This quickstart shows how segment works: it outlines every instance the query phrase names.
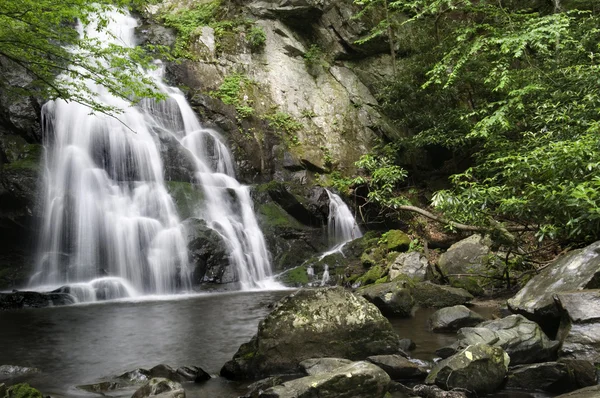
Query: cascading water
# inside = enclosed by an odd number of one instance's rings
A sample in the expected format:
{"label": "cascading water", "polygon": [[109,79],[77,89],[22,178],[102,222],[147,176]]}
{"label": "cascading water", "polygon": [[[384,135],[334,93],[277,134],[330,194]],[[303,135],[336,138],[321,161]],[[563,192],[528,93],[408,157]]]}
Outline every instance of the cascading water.
{"label": "cascading water", "polygon": [[332,248],[321,255],[320,259],[336,252],[340,252],[344,245],[349,242],[362,236],[360,229],[348,206],[344,203],[340,196],[326,189],[329,199],[328,234],[330,244]]}
{"label": "cascading water", "polygon": [[[192,154],[197,167],[196,176],[205,193],[205,205],[198,215],[221,235],[229,248],[231,264],[235,266],[242,288],[269,287],[266,281],[270,275],[269,254],[254,214],[248,189],[235,180],[231,155],[217,132],[202,128],[181,92],[162,83],[160,70],[152,75],[168,98],[160,103],[146,99],[138,108],[112,95],[104,87],[86,81],[89,90],[96,94],[96,101],[124,110],[116,117],[90,113],[90,109],[80,104],[59,100],[46,103],[42,112],[46,152],[44,209],[37,270],[31,279],[31,285],[60,286],[71,283],[66,289],[82,300],[101,298],[149,293],[162,294],[191,289],[190,270],[184,229],[165,185],[158,136],[162,134],[172,135]],[[100,38],[95,26],[86,27],[86,33],[107,43],[118,41],[120,45],[134,46],[136,19],[115,11],[110,16],[109,33]]]}

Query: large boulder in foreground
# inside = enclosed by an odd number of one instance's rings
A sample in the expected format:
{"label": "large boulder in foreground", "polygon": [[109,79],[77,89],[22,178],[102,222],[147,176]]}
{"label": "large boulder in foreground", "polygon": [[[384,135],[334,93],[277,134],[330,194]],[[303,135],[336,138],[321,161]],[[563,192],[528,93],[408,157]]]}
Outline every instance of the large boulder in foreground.
{"label": "large boulder in foreground", "polygon": [[586,360],[597,363],[600,362],[600,290],[588,290],[584,291],[562,293],[555,295],[555,299],[560,309],[562,316],[557,338],[561,341],[560,356],[568,358]]}
{"label": "large boulder in foreground", "polygon": [[572,251],[556,261],[530,280],[514,297],[508,300],[508,305],[511,311],[524,315],[528,318],[537,322],[550,334],[557,329],[560,315],[558,308],[553,298],[554,294],[564,292],[586,289],[593,289],[600,288],[600,240],[585,248]]}
{"label": "large boulder in foreground", "polygon": [[447,390],[457,388],[461,388],[481,394],[490,393],[499,389],[503,382],[507,372],[510,359],[506,352],[499,347],[495,347],[483,344],[479,344],[469,346],[453,356],[437,363],[426,378],[426,384],[435,384]]}
{"label": "large boulder in foreground", "polygon": [[459,340],[451,346],[437,351],[442,356],[448,356],[463,349],[467,346],[474,344],[486,344],[500,347],[506,351],[510,357],[512,365],[549,361],[555,359],[559,343],[548,338],[537,324],[520,315],[512,315],[505,318],[484,322],[477,327],[460,329],[457,336]]}
{"label": "large boulder in foreground", "polygon": [[383,398],[386,394],[390,378],[382,369],[368,362],[356,362],[336,369],[329,373],[323,373],[289,381],[277,386],[270,388],[258,395],[262,398],[298,398],[302,397],[337,398]]}
{"label": "large boulder in foreground", "polygon": [[364,299],[338,287],[307,290],[301,290],[282,299],[265,319],[259,323],[257,334],[251,340],[240,347],[232,360],[226,363],[221,370],[221,375],[231,379],[257,379],[277,374],[301,373],[300,362],[310,358],[333,357],[359,360],[373,355],[398,353],[400,341],[389,322],[376,307]]}

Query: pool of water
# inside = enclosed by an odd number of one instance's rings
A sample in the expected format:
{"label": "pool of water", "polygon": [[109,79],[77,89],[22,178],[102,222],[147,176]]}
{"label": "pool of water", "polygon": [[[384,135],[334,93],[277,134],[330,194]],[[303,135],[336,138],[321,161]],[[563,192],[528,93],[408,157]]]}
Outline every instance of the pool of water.
{"label": "pool of water", "polygon": [[[291,292],[288,291],[215,293],[201,295],[139,301],[109,302],[50,308],[0,312],[0,363],[39,368],[41,373],[24,377],[28,382],[54,398],[69,397],[100,397],[76,388],[77,385],[88,384],[138,368],[150,368],[161,363],[173,366],[195,365],[216,376],[223,364],[231,358],[241,344],[248,341],[255,334],[259,321],[270,312],[269,305]],[[433,310],[419,310],[411,319],[393,319],[392,323],[400,337],[413,339],[417,345],[411,356],[429,361],[435,357],[435,350],[454,341],[454,334],[430,334],[427,321]],[[245,385],[217,377],[201,385],[185,384],[187,398],[233,398],[246,392]],[[113,397],[130,397],[133,389],[106,394]],[[511,392],[497,397],[531,397],[535,395]],[[477,311],[489,318],[494,308],[476,307]]]}

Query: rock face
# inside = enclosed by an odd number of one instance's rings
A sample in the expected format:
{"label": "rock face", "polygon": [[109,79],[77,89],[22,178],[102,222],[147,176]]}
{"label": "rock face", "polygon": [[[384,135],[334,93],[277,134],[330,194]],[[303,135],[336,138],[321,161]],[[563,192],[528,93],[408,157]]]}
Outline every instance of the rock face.
{"label": "rock face", "polygon": [[470,327],[475,326],[484,321],[484,318],[475,312],[462,305],[443,308],[435,312],[429,319],[429,324],[433,332],[448,331],[455,331],[463,327]]}
{"label": "rock face", "polygon": [[309,376],[293,380],[271,388],[259,394],[260,398],[277,398],[312,397],[317,396],[321,398],[383,398],[386,393],[390,378],[382,369],[368,362],[357,362],[338,368],[332,372]]}
{"label": "rock face", "polygon": [[522,314],[542,325],[546,329],[555,331],[559,321],[559,310],[553,298],[553,294],[575,290],[600,288],[600,242],[596,242],[586,248],[572,251],[556,261],[530,280],[512,299],[508,300],[508,305],[511,311]]}
{"label": "rock face", "polygon": [[468,347],[451,357],[441,361],[435,365],[426,379],[426,384],[435,384],[447,390],[455,388],[462,388],[479,393],[490,393],[497,390],[503,382],[507,372],[510,359],[506,352],[500,348],[482,344],[468,346]]}
{"label": "rock face", "polygon": [[331,372],[341,367],[352,364],[351,360],[340,358],[314,358],[302,361],[299,365],[304,370],[307,375],[311,376]]}
{"label": "rock face", "polygon": [[5,309],[37,308],[52,306],[75,304],[75,298],[69,294],[63,293],[52,293],[24,292],[18,291],[11,293],[0,293],[0,310]]}
{"label": "rock face", "polygon": [[380,355],[368,357],[367,360],[381,368],[389,375],[392,380],[413,379],[424,379],[427,375],[427,369],[420,366],[412,362],[408,359],[400,355]]}
{"label": "rock face", "polygon": [[558,348],[559,342],[550,340],[537,324],[520,315],[513,315],[501,319],[485,322],[474,328],[461,328],[458,333],[458,341],[451,346],[437,352],[443,356],[448,356],[472,344],[485,344],[500,347],[506,351],[510,357],[513,365],[548,361],[555,359]]}
{"label": "rock face", "polygon": [[600,362],[600,290],[588,290],[578,292],[560,293],[555,295],[555,299],[560,309],[562,316],[557,338],[561,341],[561,346],[559,354],[562,357],[587,360],[594,362]]}
{"label": "rock face", "polygon": [[464,289],[447,286],[439,285],[429,282],[422,282],[416,284],[411,290],[413,298],[419,306],[427,308],[440,308],[463,304],[467,303],[473,299],[472,295]]}
{"label": "rock face", "polygon": [[399,339],[388,320],[383,317],[378,309],[364,299],[356,296],[341,288],[301,290],[281,300],[274,309],[259,325],[257,334],[247,343],[242,345],[232,359],[221,370],[221,375],[231,379],[256,379],[276,374],[297,373],[301,371],[300,362],[310,358],[333,357],[352,359],[363,359],[372,355],[397,353],[399,348]]}
{"label": "rock face", "polygon": [[390,316],[407,317],[411,316],[412,310],[415,304],[409,288],[405,287],[405,283],[400,281],[371,285],[359,290],[358,293],[379,308],[384,315]]}
{"label": "rock face", "polygon": [[506,388],[512,389],[539,390],[556,393],[561,393],[571,391],[596,384],[594,367],[591,363],[559,362],[547,362],[529,365],[519,365],[510,369],[506,385]]}
{"label": "rock face", "polygon": [[428,269],[428,261],[420,252],[410,252],[408,253],[402,253],[397,256],[390,268],[389,273],[390,280],[393,280],[401,275],[415,281],[421,281],[426,278]]}
{"label": "rock face", "polygon": [[174,398],[185,398],[185,392],[181,384],[172,381],[165,378],[153,378],[137,390],[134,393],[131,398],[145,398],[149,397]]}

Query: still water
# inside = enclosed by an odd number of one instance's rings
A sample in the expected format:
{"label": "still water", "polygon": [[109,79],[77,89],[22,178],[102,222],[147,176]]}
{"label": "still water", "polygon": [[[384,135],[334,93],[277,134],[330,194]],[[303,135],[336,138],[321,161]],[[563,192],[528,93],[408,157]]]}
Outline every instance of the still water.
{"label": "still water", "polygon": [[[269,312],[269,304],[290,293],[283,291],[269,292],[217,293],[177,298],[149,300],[134,302],[109,302],[61,307],[0,312],[0,363],[39,368],[42,372],[25,379],[44,393],[55,398],[68,397],[97,397],[101,396],[76,389],[77,385],[88,384],[138,368],[150,368],[162,362],[172,366],[196,365],[216,376],[223,364],[231,358],[241,344],[249,340],[255,332],[258,324]],[[412,319],[391,320],[399,336],[413,339],[418,345],[411,355],[420,359],[431,360],[437,348],[454,342],[454,334],[433,334],[428,331],[427,320],[433,310],[420,310]],[[233,398],[246,392],[245,385],[214,377],[210,382],[199,385],[185,384],[187,398]],[[133,390],[107,393],[112,397],[130,397]],[[491,309],[483,307],[475,309],[487,317],[491,316]],[[502,397],[528,397],[533,396],[511,393]]]}

